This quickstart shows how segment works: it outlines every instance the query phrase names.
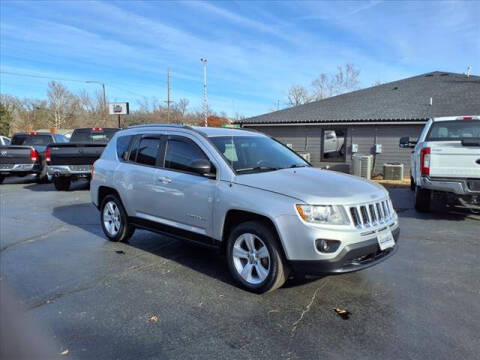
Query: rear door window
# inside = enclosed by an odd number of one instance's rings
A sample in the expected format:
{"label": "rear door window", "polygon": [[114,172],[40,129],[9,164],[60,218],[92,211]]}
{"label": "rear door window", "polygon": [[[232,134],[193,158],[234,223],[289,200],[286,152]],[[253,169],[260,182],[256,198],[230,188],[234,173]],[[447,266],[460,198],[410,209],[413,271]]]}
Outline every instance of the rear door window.
{"label": "rear door window", "polygon": [[151,166],[155,166],[158,158],[161,140],[158,138],[142,138],[139,143],[136,159],[137,163]]}

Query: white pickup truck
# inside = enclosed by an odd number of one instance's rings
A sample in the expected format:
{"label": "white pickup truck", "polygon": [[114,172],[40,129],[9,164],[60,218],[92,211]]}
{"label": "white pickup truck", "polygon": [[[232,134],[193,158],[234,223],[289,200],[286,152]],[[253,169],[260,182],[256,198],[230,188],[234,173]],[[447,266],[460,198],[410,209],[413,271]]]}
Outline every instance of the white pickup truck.
{"label": "white pickup truck", "polygon": [[411,157],[411,187],[415,192],[415,208],[421,212],[429,212],[432,198],[436,198],[449,205],[458,205],[475,210],[480,210],[480,116],[459,116],[455,117],[444,117],[430,119],[425,126],[417,142],[407,137],[401,137],[400,142],[400,148],[414,148]]}

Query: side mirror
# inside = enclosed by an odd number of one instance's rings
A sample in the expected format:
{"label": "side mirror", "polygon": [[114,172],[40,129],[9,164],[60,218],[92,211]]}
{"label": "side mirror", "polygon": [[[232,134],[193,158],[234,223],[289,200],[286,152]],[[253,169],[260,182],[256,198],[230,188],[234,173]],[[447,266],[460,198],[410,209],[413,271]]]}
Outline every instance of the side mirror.
{"label": "side mirror", "polygon": [[411,140],[409,136],[405,136],[400,138],[399,145],[400,148],[414,148],[417,142],[416,140]]}
{"label": "side mirror", "polygon": [[208,160],[204,159],[196,159],[191,162],[190,166],[193,171],[194,172],[200,175],[203,175],[207,177],[211,178],[215,177],[215,173],[216,172],[211,169],[215,170],[211,163]]}

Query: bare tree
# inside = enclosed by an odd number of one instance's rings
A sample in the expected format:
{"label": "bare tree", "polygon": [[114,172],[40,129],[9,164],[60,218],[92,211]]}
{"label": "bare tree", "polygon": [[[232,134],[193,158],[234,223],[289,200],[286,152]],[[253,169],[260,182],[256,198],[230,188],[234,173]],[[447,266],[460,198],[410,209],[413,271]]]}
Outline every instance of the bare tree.
{"label": "bare tree", "polygon": [[176,108],[180,113],[182,117],[182,119],[185,115],[186,114],[189,103],[189,100],[185,98],[180,98],[182,99],[179,99],[175,106]]}
{"label": "bare tree", "polygon": [[64,126],[67,122],[72,119],[75,114],[80,109],[78,98],[71,93],[65,86],[55,81],[51,81],[48,86],[47,94],[49,103],[50,113],[50,124],[57,128]]}
{"label": "bare tree", "polygon": [[334,96],[358,89],[359,82],[358,78],[361,71],[352,64],[347,63],[344,67],[338,65],[336,74],[331,75],[323,73],[318,76],[312,83],[313,91],[313,97],[315,101]]}
{"label": "bare tree", "polygon": [[287,96],[287,101],[288,105],[292,106],[296,106],[301,105],[307,103],[311,101],[311,99],[306,88],[300,85],[293,85],[289,88]]}

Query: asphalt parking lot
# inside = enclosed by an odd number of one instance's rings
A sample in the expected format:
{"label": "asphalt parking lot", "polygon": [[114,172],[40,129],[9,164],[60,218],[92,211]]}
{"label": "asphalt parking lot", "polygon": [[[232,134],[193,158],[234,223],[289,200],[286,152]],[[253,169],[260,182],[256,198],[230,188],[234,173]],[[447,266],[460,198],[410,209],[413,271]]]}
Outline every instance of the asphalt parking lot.
{"label": "asphalt parking lot", "polygon": [[[52,184],[39,185],[24,179],[8,179],[0,188],[1,283],[26,311],[27,320],[47,349],[63,358],[94,359],[106,358],[125,359],[139,358],[184,359],[224,358],[241,359],[363,359],[384,358],[407,359],[478,359],[480,351],[480,235],[480,216],[461,211],[439,210],[433,214],[420,215],[413,208],[413,194],[407,189],[391,189],[391,196],[401,219],[400,247],[395,256],[379,265],[360,272],[311,280],[290,280],[285,287],[265,295],[255,295],[239,289],[232,281],[224,259],[210,250],[143,231],[137,231],[129,244],[111,243],[105,240],[100,227],[98,211],[90,203],[89,193],[83,183],[74,184],[70,192],[56,192]],[[337,307],[346,308],[352,313],[348,320],[343,320],[332,310]]]}

